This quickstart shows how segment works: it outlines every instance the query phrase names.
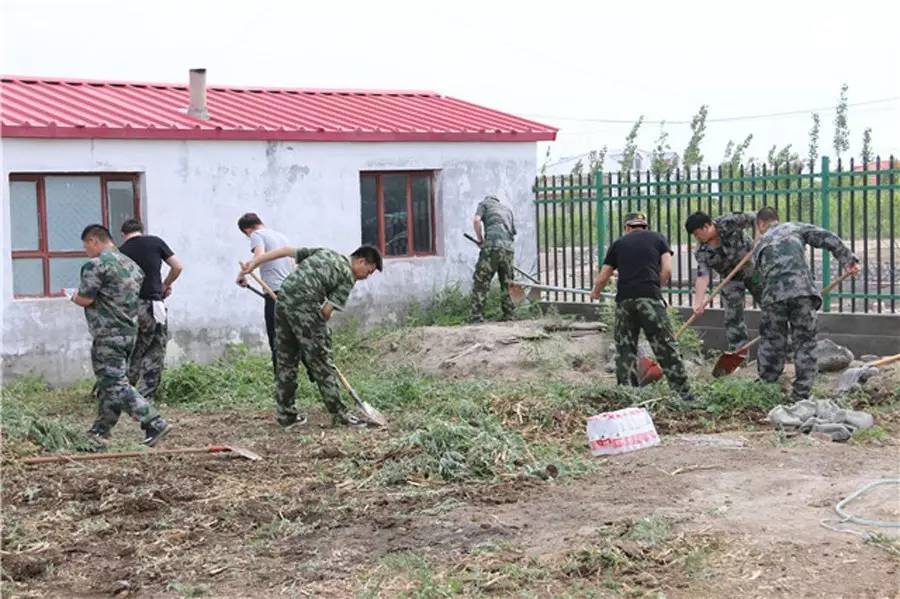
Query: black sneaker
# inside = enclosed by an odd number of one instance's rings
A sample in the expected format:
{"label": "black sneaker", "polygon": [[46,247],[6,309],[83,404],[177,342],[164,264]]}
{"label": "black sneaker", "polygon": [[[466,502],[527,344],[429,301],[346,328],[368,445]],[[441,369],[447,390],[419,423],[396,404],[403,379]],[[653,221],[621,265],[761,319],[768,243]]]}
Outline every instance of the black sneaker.
{"label": "black sneaker", "polygon": [[296,416],[286,417],[287,418],[276,417],[276,420],[281,427],[285,430],[289,430],[295,427],[304,425],[307,423],[308,419],[306,415],[294,415]]}
{"label": "black sneaker", "polygon": [[332,418],[332,422],[334,426],[347,426],[351,428],[366,428],[368,424],[367,420],[362,419],[351,413],[344,413],[346,414],[334,415]]}
{"label": "black sneaker", "polygon": [[169,424],[163,419],[158,417],[148,423],[145,429],[145,438],[141,443],[149,447],[155,447],[173,428],[173,426]]}

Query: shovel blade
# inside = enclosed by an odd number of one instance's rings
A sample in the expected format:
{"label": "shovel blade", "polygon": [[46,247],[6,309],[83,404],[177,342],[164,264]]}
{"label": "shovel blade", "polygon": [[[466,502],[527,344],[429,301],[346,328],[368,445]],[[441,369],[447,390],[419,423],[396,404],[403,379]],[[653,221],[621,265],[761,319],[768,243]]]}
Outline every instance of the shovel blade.
{"label": "shovel blade", "polygon": [[639,386],[643,386],[661,380],[663,375],[662,369],[656,361],[646,356],[639,358],[637,371]]}
{"label": "shovel blade", "polygon": [[387,421],[383,414],[368,402],[362,401],[359,405],[367,421],[371,424],[381,427],[387,426]]}
{"label": "shovel blade", "polygon": [[511,282],[508,286],[508,294],[514,305],[518,306],[523,303],[526,299],[530,302],[538,302],[541,298],[541,289],[529,286],[524,286]]}
{"label": "shovel blade", "polygon": [[718,378],[724,376],[733,372],[745,362],[746,358],[746,353],[728,352],[724,352],[719,358],[714,366],[712,374],[714,378]]}
{"label": "shovel blade", "polygon": [[237,456],[253,461],[258,461],[262,460],[262,457],[254,452],[242,447],[233,445],[226,445],[227,450],[231,453]]}

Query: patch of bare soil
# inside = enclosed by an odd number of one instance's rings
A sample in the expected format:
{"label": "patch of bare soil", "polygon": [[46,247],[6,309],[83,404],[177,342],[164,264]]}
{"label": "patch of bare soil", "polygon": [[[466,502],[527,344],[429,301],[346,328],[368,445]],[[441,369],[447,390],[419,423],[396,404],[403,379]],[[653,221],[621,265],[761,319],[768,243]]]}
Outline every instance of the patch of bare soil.
{"label": "patch of bare soil", "polygon": [[[387,432],[318,430],[314,423],[303,437],[278,430],[267,413],[248,418],[178,413],[180,442],[239,441],[266,458],[263,462],[211,456],[156,458],[25,468],[7,464],[4,469],[4,595],[27,597],[111,596],[178,597],[200,592],[219,597],[304,596],[352,597],[384,557],[406,551],[463,569],[482,547],[495,544],[514,549],[507,558],[512,566],[529,559],[561,574],[533,592],[562,593],[580,578],[600,575],[581,561],[617,527],[652,515],[672,523],[681,547],[709,546],[709,556],[692,574],[683,572],[676,554],[639,562],[658,576],[630,584],[664,592],[667,597],[892,597],[898,587],[898,558],[855,535],[835,533],[819,525],[822,519],[834,519],[832,505],[867,481],[898,474],[898,446],[862,447],[822,443],[808,437],[782,444],[771,432],[666,437],[664,446],[602,460],[599,472],[574,482],[514,480],[492,485],[459,485],[422,482],[389,488],[368,487],[355,473],[354,460],[376,460]],[[870,517],[898,516],[889,496],[879,495],[864,507]],[[493,594],[517,596],[517,589],[499,585]]]}

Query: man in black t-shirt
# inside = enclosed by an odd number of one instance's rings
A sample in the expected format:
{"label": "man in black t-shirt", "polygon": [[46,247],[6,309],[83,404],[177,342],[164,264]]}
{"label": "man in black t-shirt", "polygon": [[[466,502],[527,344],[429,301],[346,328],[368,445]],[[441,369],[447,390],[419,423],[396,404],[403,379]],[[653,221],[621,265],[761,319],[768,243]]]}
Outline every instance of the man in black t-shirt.
{"label": "man in black t-shirt", "polygon": [[684,366],[678,353],[660,287],[670,278],[672,252],[664,236],[648,230],[647,216],[642,213],[629,213],[625,219],[625,235],[613,242],[596,277],[591,297],[597,300],[615,270],[619,273],[617,284],[615,330],[617,384],[638,386],[637,355],[639,333],[643,331],[671,387],[683,401],[693,401]]}
{"label": "man in black t-shirt", "polygon": [[[119,250],[131,259],[144,271],[144,279],[139,293],[138,332],[133,352],[129,361],[128,377],[131,384],[136,387],[142,396],[152,401],[160,382],[165,360],[165,351],[168,338],[166,305],[163,300],[171,294],[173,284],[183,270],[182,263],[164,241],[158,237],[143,234],[143,225],[137,219],[129,219],[122,224],[121,231],[124,236],[124,241]],[[162,261],[170,267],[164,281],[161,276]]]}

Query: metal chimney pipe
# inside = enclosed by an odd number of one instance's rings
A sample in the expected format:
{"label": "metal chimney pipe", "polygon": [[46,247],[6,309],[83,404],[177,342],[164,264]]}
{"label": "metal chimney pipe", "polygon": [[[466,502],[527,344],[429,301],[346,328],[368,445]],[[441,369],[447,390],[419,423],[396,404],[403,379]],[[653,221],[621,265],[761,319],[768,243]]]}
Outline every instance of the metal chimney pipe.
{"label": "metal chimney pipe", "polygon": [[204,120],[209,120],[209,114],[207,109],[206,78],[206,68],[199,68],[197,69],[190,69],[189,74],[190,105],[188,109],[188,115]]}

